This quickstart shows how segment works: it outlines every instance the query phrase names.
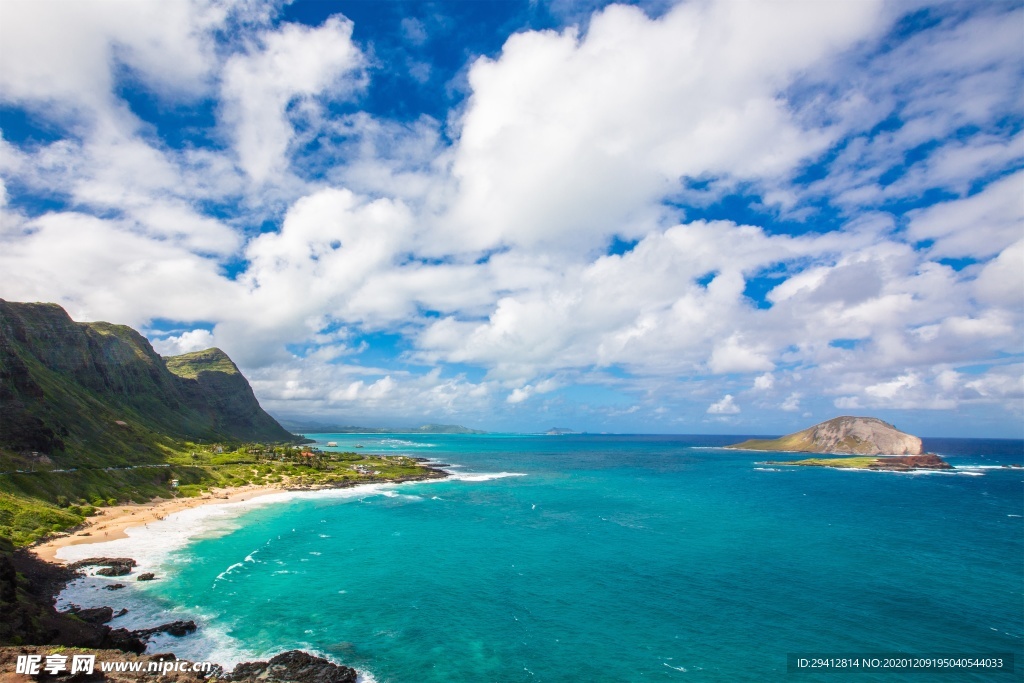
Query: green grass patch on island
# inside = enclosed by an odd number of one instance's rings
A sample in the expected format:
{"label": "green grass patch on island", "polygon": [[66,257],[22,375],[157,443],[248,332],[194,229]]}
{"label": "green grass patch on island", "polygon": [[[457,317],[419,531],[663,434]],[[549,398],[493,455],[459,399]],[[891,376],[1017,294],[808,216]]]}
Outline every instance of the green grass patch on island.
{"label": "green grass patch on island", "polygon": [[827,458],[811,458],[795,461],[772,461],[768,464],[779,465],[806,466],[816,466],[838,468],[863,469],[869,469],[871,465],[878,461],[877,456],[853,456],[851,457]]}

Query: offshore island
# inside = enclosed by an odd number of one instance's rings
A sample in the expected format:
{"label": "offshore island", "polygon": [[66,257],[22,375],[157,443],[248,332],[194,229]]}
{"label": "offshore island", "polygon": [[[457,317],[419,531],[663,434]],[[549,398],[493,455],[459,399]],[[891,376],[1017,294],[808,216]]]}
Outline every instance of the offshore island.
{"label": "offshore island", "polygon": [[938,455],[931,453],[922,453],[922,439],[896,429],[893,425],[872,417],[841,416],[776,439],[751,439],[725,448],[778,452],[797,452],[844,456],[835,458],[813,458],[791,461],[766,461],[761,464],[795,466],[809,466],[890,471],[941,470],[954,469],[951,465]]}

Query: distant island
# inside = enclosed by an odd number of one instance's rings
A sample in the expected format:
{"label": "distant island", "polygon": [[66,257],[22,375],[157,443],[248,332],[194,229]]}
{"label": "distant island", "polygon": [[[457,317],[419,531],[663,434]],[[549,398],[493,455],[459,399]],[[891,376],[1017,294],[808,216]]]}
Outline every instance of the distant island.
{"label": "distant island", "polygon": [[574,430],[566,428],[559,428],[555,427],[557,428],[552,428],[543,433],[546,435],[556,436],[578,434],[579,433]]}
{"label": "distant island", "polygon": [[282,419],[282,424],[293,431],[303,433],[360,434],[468,434],[475,435],[486,434],[486,431],[477,430],[458,425],[436,424],[427,424],[416,427],[400,427],[396,428],[355,426],[349,425],[342,426],[327,424],[296,422]]}
{"label": "distant island", "polygon": [[936,454],[922,453],[921,438],[899,431],[896,427],[877,418],[841,416],[776,439],[750,439],[725,448],[777,452],[781,451],[850,456],[857,457],[827,458],[815,458],[793,461],[768,461],[763,464],[801,466],[820,466],[837,468],[900,471],[919,469],[952,469],[951,465]]}

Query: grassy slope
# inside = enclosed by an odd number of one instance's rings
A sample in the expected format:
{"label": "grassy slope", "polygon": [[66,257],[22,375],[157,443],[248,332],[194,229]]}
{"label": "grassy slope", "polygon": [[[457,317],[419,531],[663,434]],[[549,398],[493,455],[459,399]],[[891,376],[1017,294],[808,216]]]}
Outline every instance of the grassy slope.
{"label": "grassy slope", "polygon": [[[410,458],[367,455],[352,453],[331,453],[312,459],[301,456],[301,447],[284,446],[262,447],[250,444],[220,454],[211,445],[183,444],[185,448],[168,456],[166,464],[128,469],[83,468],[73,472],[53,472],[42,468],[34,472],[0,475],[0,537],[8,537],[17,545],[26,545],[49,534],[77,526],[97,507],[128,502],[145,502],[155,497],[197,496],[211,488],[255,484],[293,486],[343,485],[423,476],[427,471]],[[370,475],[356,471],[356,466],[371,470]],[[176,488],[170,485],[174,478],[180,483]]]}
{"label": "grassy slope", "polygon": [[180,377],[190,379],[196,379],[201,372],[219,372],[231,375],[240,375],[239,370],[226,354],[216,348],[188,353],[177,356],[165,358],[165,363],[168,370]]}
{"label": "grassy slope", "polygon": [[729,448],[752,450],[775,451],[813,452],[814,444],[810,434],[810,430],[806,430],[775,439],[751,439],[738,444],[727,446]]}
{"label": "grassy slope", "polygon": [[797,465],[800,466],[820,466],[837,468],[860,469],[868,469],[871,465],[880,459],[876,456],[850,456],[852,457],[828,458],[812,458],[795,461],[772,461],[771,464]]}

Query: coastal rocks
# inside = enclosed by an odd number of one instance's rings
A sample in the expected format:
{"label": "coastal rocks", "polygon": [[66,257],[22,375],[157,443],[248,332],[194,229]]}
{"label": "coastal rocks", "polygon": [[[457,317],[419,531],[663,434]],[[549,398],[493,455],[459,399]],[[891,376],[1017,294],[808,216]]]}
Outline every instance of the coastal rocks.
{"label": "coastal rocks", "polygon": [[135,637],[145,639],[160,633],[166,633],[171,636],[180,637],[184,636],[197,630],[197,626],[195,622],[191,620],[185,621],[180,620],[147,629],[136,630],[131,632]]}
{"label": "coastal rocks", "polygon": [[843,416],[832,419],[804,430],[775,439],[751,439],[726,448],[771,451],[787,451],[847,455],[921,455],[922,443],[918,437],[899,431],[892,425],[876,418]]}
{"label": "coastal rocks", "polygon": [[920,469],[942,470],[953,469],[950,464],[937,455],[933,454],[923,454],[925,455],[883,457],[868,465],[868,469],[892,471],[906,471]]}
{"label": "coastal rocks", "polygon": [[72,605],[68,612],[83,621],[94,624],[104,624],[112,620],[113,616],[113,609],[109,606],[90,608],[81,608],[76,605]]}
{"label": "coastal rocks", "polygon": [[103,640],[94,647],[101,647],[105,649],[115,649],[124,652],[132,652],[138,654],[143,653],[147,647],[146,643],[132,632],[123,628],[118,629],[110,629]]}
{"label": "coastal rocks", "polygon": [[96,575],[112,577],[127,575],[132,570],[128,567],[118,565],[120,566],[105,567],[96,571]]}
{"label": "coastal rocks", "polygon": [[238,664],[223,680],[244,683],[356,683],[358,673],[350,667],[337,665],[322,658],[297,650],[292,650],[277,655],[267,662],[247,662]]}
{"label": "coastal rocks", "polygon": [[146,572],[139,575],[136,581],[151,581],[155,579],[155,574],[150,572]]}
{"label": "coastal rocks", "polygon": [[136,560],[129,558],[117,558],[95,557],[77,561],[68,565],[69,569],[76,570],[90,566],[103,566],[96,573],[103,576],[121,576],[129,574],[133,568],[137,566]]}
{"label": "coastal rocks", "polygon": [[112,584],[101,587],[105,590],[113,591],[122,589],[126,587],[125,584],[119,583],[115,583],[117,584]]}

